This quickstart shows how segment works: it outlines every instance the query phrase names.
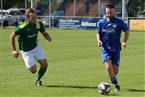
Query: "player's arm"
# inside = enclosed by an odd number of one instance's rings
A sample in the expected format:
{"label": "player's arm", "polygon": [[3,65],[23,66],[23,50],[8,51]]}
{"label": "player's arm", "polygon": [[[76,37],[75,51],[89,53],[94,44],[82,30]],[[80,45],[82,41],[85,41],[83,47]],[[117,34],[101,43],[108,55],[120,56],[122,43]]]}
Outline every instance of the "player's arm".
{"label": "player's arm", "polygon": [[40,20],[39,24],[40,22],[40,26],[41,28],[39,30],[45,39],[49,41],[50,43],[51,41],[52,40],[50,36],[45,30],[44,26]]}
{"label": "player's arm", "polygon": [[98,42],[98,45],[99,47],[102,46],[103,43],[102,42],[100,39],[100,36],[97,32],[96,38]]}
{"label": "player's arm", "polygon": [[124,38],[122,44],[123,48],[126,48],[127,44],[127,41],[129,37],[129,29],[123,20],[122,21],[121,19],[119,24],[121,28],[125,33]]}
{"label": "player's arm", "polygon": [[122,46],[125,48],[127,45],[127,41],[129,37],[129,32],[127,32],[129,31],[125,32],[124,39],[122,43]]}
{"label": "player's arm", "polygon": [[17,35],[15,32],[13,32],[10,37],[10,42],[12,46],[12,56],[13,54],[14,58],[18,58],[19,54],[17,50],[16,51],[15,38]]}
{"label": "player's arm", "polygon": [[45,39],[49,41],[50,42],[52,40],[49,34],[45,31],[41,33]]}
{"label": "player's arm", "polygon": [[98,45],[99,47],[103,45],[102,41],[101,40],[99,32],[100,33],[101,33],[102,25],[100,20],[97,24],[98,30],[98,34],[97,32],[96,38],[98,42]]}

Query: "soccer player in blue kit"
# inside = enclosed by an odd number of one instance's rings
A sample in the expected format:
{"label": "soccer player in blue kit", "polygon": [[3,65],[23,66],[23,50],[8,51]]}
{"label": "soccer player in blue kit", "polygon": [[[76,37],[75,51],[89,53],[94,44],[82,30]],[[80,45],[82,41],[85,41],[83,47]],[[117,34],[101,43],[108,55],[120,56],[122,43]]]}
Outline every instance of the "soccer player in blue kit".
{"label": "soccer player in blue kit", "polygon": [[122,44],[123,47],[125,48],[127,46],[127,42],[129,35],[129,29],[124,22],[124,21],[116,17],[115,16],[115,6],[112,4],[107,4],[106,7],[106,18],[100,20],[97,24],[98,28],[98,32],[96,36],[98,42],[98,46],[101,48],[102,56],[103,63],[105,64],[107,72],[111,81],[111,83],[115,85],[115,90],[116,92],[120,91],[120,85],[118,83],[116,75],[118,74],[119,70],[120,56],[121,46],[120,39],[121,35],[121,31],[125,32],[124,37]]}

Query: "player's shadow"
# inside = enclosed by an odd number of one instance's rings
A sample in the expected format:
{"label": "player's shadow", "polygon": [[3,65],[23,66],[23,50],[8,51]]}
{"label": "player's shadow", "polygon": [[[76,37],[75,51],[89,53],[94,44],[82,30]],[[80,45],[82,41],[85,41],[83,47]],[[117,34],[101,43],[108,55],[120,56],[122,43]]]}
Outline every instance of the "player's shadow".
{"label": "player's shadow", "polygon": [[83,89],[97,89],[97,87],[93,86],[66,86],[54,85],[43,85],[44,87],[53,88],[70,88]]}
{"label": "player's shadow", "polygon": [[119,96],[119,94],[108,94],[105,96]]}
{"label": "player's shadow", "polygon": [[[98,89],[97,85],[96,87],[94,86],[64,86],[60,85],[62,86],[58,85],[43,85],[44,87],[51,88],[69,88],[82,89]],[[109,94],[106,96],[118,96],[118,94]]]}
{"label": "player's shadow", "polygon": [[127,89],[128,92],[145,92],[145,90],[133,89]]}

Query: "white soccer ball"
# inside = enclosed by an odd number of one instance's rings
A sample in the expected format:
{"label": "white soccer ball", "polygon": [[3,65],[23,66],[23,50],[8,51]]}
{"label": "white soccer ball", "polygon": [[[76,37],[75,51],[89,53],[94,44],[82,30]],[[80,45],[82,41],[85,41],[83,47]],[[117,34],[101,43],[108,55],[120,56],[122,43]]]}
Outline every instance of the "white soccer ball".
{"label": "white soccer ball", "polygon": [[109,84],[105,82],[101,82],[98,86],[99,93],[103,94],[101,95],[106,95],[110,92],[111,88]]}

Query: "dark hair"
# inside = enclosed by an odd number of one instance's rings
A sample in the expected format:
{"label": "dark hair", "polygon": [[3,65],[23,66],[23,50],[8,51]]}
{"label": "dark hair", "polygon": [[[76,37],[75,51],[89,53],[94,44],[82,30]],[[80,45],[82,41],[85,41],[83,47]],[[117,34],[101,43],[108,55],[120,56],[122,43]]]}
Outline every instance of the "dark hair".
{"label": "dark hair", "polygon": [[31,8],[28,8],[26,11],[26,17],[29,18],[29,13],[36,13],[35,9]]}
{"label": "dark hair", "polygon": [[115,8],[114,4],[110,3],[106,5],[106,8],[113,8],[114,9]]}

